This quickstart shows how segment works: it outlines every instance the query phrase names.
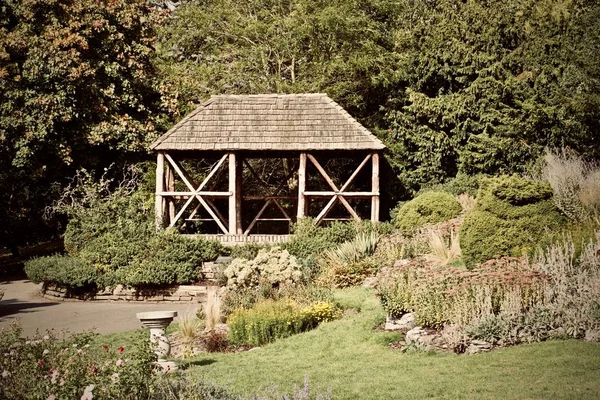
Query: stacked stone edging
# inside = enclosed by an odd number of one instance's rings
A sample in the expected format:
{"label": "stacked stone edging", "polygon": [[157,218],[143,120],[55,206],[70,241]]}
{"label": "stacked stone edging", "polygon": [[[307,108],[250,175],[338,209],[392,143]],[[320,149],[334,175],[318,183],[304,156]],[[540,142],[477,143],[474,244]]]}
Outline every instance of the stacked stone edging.
{"label": "stacked stone edging", "polygon": [[72,301],[79,301],[83,300],[88,301],[113,302],[117,301],[128,302],[167,303],[205,303],[206,301],[209,286],[199,286],[191,285],[169,286],[153,289],[143,289],[129,288],[119,285],[112,289],[106,289],[93,293],[80,294],[71,292],[66,288],[59,285],[51,284],[44,284],[41,291],[43,297],[51,300]]}
{"label": "stacked stone edging", "polygon": [[[205,303],[207,298],[208,288],[215,285],[208,286],[184,285],[172,285],[155,288],[148,288],[140,289],[125,287],[122,285],[118,285],[113,288],[109,288],[93,293],[84,293],[69,291],[68,288],[60,285],[45,283],[42,287],[41,291],[42,297],[53,300],[70,301],[97,301],[112,302],[116,301],[133,302],[160,303]],[[230,261],[230,257],[219,257],[216,261],[211,261],[203,262],[200,270],[204,279],[214,282],[220,265]]]}

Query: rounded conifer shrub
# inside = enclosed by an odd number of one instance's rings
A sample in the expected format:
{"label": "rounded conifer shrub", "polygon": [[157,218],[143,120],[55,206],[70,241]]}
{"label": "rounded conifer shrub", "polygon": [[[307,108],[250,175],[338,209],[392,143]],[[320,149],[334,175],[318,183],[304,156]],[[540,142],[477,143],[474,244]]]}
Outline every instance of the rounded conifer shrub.
{"label": "rounded conifer shrub", "polygon": [[404,233],[408,233],[419,227],[429,224],[433,224],[449,220],[458,216],[462,209],[460,204],[453,195],[445,192],[433,192],[426,192],[416,197],[412,200],[404,204],[398,211],[395,218],[395,223],[397,228]]}
{"label": "rounded conifer shrub", "polygon": [[498,256],[520,256],[526,253],[530,253],[543,243],[544,239],[549,237],[549,232],[562,224],[564,220],[552,200],[552,189],[547,183],[524,178],[515,175],[487,179],[481,186],[476,204],[472,211],[467,214],[461,226],[460,235],[460,243],[463,260],[468,268],[472,268],[478,264]]}

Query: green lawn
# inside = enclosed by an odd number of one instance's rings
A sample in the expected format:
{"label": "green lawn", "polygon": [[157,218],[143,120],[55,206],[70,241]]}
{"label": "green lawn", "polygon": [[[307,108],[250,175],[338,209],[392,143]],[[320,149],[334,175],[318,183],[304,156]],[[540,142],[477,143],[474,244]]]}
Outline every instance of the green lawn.
{"label": "green lawn", "polygon": [[311,390],[324,393],[330,387],[334,399],[446,398],[453,399],[473,398],[500,399],[571,399],[600,398],[600,344],[577,341],[556,341],[508,348],[474,356],[445,354],[405,353],[386,347],[386,343],[398,337],[394,334],[373,331],[373,327],[383,319],[383,312],[374,295],[366,290],[354,289],[338,292],[337,296],[346,305],[354,306],[358,311],[340,320],[324,324],[317,329],[249,352],[234,354],[209,354],[193,359],[189,371],[192,375],[242,393],[248,393],[267,388],[273,383],[282,390],[290,392],[294,385],[301,385],[305,375],[309,377]]}

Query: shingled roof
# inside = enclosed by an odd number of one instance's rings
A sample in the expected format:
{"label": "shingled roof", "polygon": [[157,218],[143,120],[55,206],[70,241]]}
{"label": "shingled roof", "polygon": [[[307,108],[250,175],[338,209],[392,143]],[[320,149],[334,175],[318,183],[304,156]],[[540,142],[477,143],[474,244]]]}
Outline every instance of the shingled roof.
{"label": "shingled roof", "polygon": [[325,94],[269,94],[265,95],[215,95],[187,116],[151,145],[150,150],[254,150],[295,151],[322,150],[380,150],[385,148],[384,144],[353,118],[341,107]]}

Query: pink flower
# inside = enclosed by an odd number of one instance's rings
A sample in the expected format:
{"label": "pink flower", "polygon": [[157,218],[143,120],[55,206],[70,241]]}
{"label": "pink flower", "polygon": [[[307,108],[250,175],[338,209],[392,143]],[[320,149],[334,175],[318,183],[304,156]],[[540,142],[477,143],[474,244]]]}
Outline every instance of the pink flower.
{"label": "pink flower", "polygon": [[84,392],[81,398],[81,400],[92,400],[93,398],[94,397],[92,392],[95,386],[94,384],[89,384],[84,390]]}
{"label": "pink flower", "polygon": [[118,359],[116,362],[116,366],[119,367],[123,365],[124,363],[125,362],[121,359]]}
{"label": "pink flower", "polygon": [[56,381],[59,375],[59,372],[56,370],[51,370],[51,379],[50,379],[52,384],[56,383]]}
{"label": "pink flower", "polygon": [[50,394],[47,399],[48,400],[56,400],[56,396],[54,394]]}

